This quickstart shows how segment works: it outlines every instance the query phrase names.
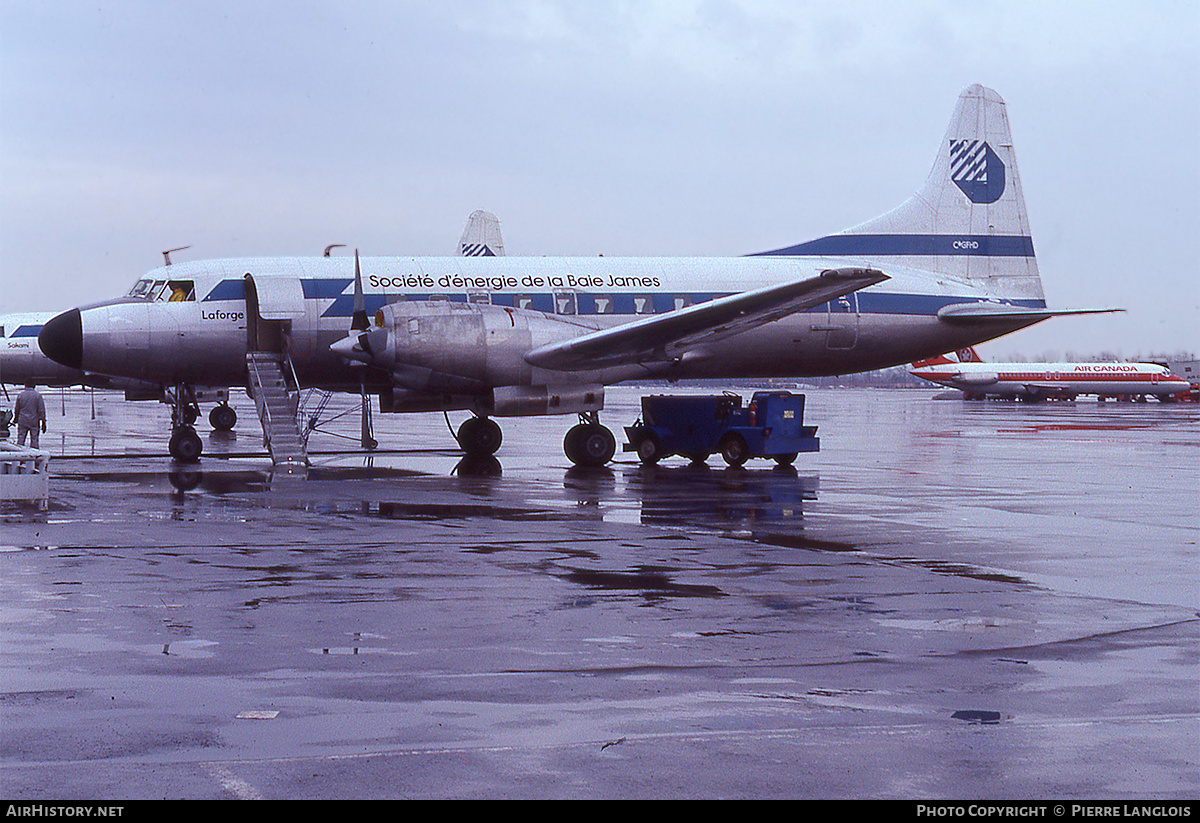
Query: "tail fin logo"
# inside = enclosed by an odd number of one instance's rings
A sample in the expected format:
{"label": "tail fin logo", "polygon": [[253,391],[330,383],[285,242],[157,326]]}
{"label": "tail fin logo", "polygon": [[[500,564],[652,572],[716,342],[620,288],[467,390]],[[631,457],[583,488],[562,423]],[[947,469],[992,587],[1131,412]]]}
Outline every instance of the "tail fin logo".
{"label": "tail fin logo", "polygon": [[460,250],[460,256],[497,256],[488,245],[481,243],[471,243],[461,245]]}
{"label": "tail fin logo", "polygon": [[950,141],[950,177],[971,202],[979,204],[989,204],[998,201],[1005,189],[1005,166],[986,141],[962,139]]}

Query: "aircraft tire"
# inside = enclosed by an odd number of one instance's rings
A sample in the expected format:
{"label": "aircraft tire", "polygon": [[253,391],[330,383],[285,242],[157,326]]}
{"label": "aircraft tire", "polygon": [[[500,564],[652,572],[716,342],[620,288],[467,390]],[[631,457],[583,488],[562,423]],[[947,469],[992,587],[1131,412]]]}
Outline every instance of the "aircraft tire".
{"label": "aircraft tire", "polygon": [[456,436],[460,446],[468,456],[477,457],[484,457],[494,455],[500,447],[502,440],[502,432],[498,424],[488,418],[476,417],[470,417],[460,427]]}
{"label": "aircraft tire", "polygon": [[599,424],[582,423],[570,428],[564,439],[564,453],[574,464],[582,466],[602,466],[608,463],[615,454],[616,446],[615,438],[608,428]]}
{"label": "aircraft tire", "polygon": [[743,465],[749,457],[748,447],[744,438],[736,434],[729,434],[722,439],[719,445],[719,450],[722,457],[729,466],[737,467]]}
{"label": "aircraft tire", "polygon": [[229,431],[233,429],[237,421],[237,415],[235,410],[230,406],[226,404],[221,404],[214,407],[210,413],[209,418],[209,422],[215,430],[224,431]]}
{"label": "aircraft tire", "polygon": [[195,430],[189,427],[181,427],[172,434],[169,443],[169,452],[174,459],[181,463],[193,463],[199,461],[203,448],[203,442]]}

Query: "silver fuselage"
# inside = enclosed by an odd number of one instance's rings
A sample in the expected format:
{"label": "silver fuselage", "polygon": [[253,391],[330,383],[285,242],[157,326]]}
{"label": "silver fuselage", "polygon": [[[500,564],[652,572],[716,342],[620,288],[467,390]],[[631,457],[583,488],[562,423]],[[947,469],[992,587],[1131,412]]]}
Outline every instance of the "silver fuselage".
{"label": "silver fuselage", "polygon": [[[613,326],[719,297],[814,275],[838,263],[827,258],[771,257],[711,258],[363,258],[362,271],[365,310],[371,318],[385,305],[408,304],[465,321],[435,341],[452,373],[466,371],[490,387],[517,385],[609,384],[639,377],[700,378],[801,377],[865,371],[902,364],[990,339],[1034,322],[1006,320],[966,327],[941,322],[936,312],[943,306],[1000,299],[970,283],[880,264],[891,280],[696,349],[673,361],[585,371],[558,372],[535,368],[524,361],[524,354],[539,342],[535,335],[504,334],[513,309],[543,318],[554,326],[583,332]],[[287,351],[301,386],[356,391],[363,383],[363,368],[336,355],[329,347],[348,334],[353,306],[354,261],[349,258],[247,258],[178,264],[150,271],[132,290],[137,295],[80,309],[79,368],[159,384],[245,385],[247,350],[277,344]],[[392,385],[388,373],[368,369],[367,385],[382,388]],[[1042,300],[1006,301],[1041,308]]]}

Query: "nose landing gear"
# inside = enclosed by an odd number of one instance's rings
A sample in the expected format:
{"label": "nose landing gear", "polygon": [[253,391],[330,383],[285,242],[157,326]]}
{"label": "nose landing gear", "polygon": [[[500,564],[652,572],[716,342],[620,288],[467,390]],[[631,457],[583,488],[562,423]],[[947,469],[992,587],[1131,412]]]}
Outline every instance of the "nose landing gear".
{"label": "nose landing gear", "polygon": [[199,407],[191,388],[182,384],[176,387],[171,397],[172,405],[172,433],[168,446],[171,456],[180,463],[193,463],[198,461],[203,450],[203,443],[193,425],[199,414]]}

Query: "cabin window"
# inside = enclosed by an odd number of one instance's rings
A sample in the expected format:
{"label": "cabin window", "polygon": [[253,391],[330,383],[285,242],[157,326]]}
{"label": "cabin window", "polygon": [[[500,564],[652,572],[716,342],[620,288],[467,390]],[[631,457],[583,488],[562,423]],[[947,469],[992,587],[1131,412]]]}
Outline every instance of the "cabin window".
{"label": "cabin window", "polygon": [[555,312],[560,315],[575,315],[577,311],[576,293],[572,291],[554,292]]}
{"label": "cabin window", "polygon": [[514,296],[513,301],[514,308],[532,310],[534,301],[533,295],[519,294]]}
{"label": "cabin window", "polygon": [[610,314],[614,313],[615,307],[615,303],[614,298],[610,295],[595,295],[592,297],[596,314]]}
{"label": "cabin window", "polygon": [[636,314],[647,314],[654,313],[654,306],[652,297],[647,295],[635,295],[633,298],[634,310]]}

